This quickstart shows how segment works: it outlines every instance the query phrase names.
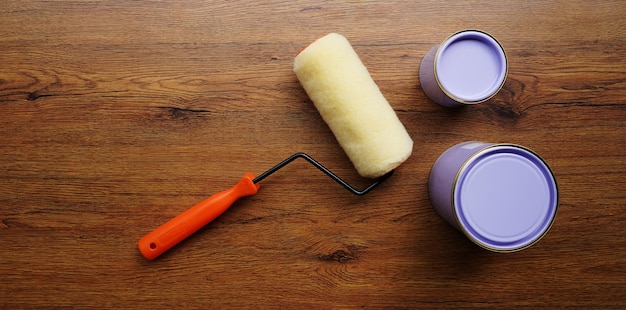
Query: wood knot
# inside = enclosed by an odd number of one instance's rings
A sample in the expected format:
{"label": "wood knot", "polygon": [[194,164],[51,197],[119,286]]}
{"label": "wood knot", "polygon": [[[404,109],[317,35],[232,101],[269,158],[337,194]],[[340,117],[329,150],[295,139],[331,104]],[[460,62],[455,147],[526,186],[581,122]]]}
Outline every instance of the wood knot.
{"label": "wood knot", "polygon": [[318,258],[323,261],[328,261],[332,262],[333,261],[344,264],[349,262],[357,258],[353,253],[347,252],[343,250],[337,250],[330,254],[321,254]]}
{"label": "wood knot", "polygon": [[349,245],[345,245],[345,249],[340,249],[336,250],[330,254],[322,254],[318,255],[318,259],[322,261],[333,262],[337,262],[343,264],[345,264],[358,259],[362,250],[367,247],[350,244]]}
{"label": "wood knot", "polygon": [[182,108],[174,107],[161,107],[164,111],[164,117],[171,119],[186,120],[191,117],[200,116],[211,112],[207,110],[195,109]]}
{"label": "wood knot", "polygon": [[493,102],[495,103],[490,105],[492,112],[500,117],[507,119],[516,119],[521,117],[522,115],[522,111],[518,109],[518,107],[509,103],[501,102]]}
{"label": "wood knot", "polygon": [[29,92],[26,99],[29,101],[33,101],[38,99],[42,97],[51,96],[49,95],[43,94],[39,94],[39,93],[35,91],[36,92]]}
{"label": "wood knot", "polygon": [[186,109],[183,109],[174,107],[168,109],[169,115],[171,118],[176,119],[187,119],[192,112]]}
{"label": "wood knot", "polygon": [[523,118],[525,113],[520,107],[514,104],[506,102],[500,101],[492,101],[487,104],[482,104],[482,110],[485,115],[493,119],[497,120],[497,122],[503,125],[512,125],[516,124],[519,120]]}

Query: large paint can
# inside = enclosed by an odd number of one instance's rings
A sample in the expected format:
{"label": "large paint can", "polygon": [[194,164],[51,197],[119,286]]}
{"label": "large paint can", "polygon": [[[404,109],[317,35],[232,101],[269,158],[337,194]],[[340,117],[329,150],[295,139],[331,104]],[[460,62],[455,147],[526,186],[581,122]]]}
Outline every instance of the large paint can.
{"label": "large paint can", "polygon": [[432,168],[429,178],[429,194],[432,205],[438,214],[446,221],[464,234],[477,245],[496,252],[512,252],[526,248],[534,244],[546,234],[554,221],[558,205],[558,190],[554,175],[544,160],[531,150],[522,146],[513,144],[499,144],[479,142],[464,142],[449,148],[438,158]]}

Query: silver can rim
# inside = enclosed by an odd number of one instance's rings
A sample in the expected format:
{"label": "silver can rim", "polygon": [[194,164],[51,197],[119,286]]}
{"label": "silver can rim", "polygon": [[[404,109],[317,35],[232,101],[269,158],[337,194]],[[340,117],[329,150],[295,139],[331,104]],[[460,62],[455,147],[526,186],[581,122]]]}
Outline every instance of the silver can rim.
{"label": "silver can rim", "polygon": [[[469,105],[481,103],[489,100],[495,96],[503,87],[508,76],[508,59],[507,54],[505,50],[499,41],[493,36],[487,32],[481,30],[475,29],[466,29],[454,33],[448,37],[440,43],[435,54],[433,61],[433,70],[434,76],[440,90],[447,96],[451,99],[459,103]],[[444,45],[444,44],[454,37],[465,32],[477,32],[485,35],[492,39],[500,48],[504,56],[505,64],[505,70],[502,82],[500,84],[496,90],[490,95],[480,100],[473,101],[460,98],[452,94],[446,89],[443,86],[441,82],[437,73],[437,61]]]}
{"label": "silver can rim", "polygon": [[[553,171],[547,163],[542,157],[532,150],[519,144],[505,143],[484,143],[489,144],[473,153],[468,159],[466,159],[458,169],[452,184],[451,193],[451,207],[453,218],[456,222],[456,225],[463,234],[475,244],[483,248],[494,252],[505,253],[517,252],[530,247],[542,239],[548,232],[554,224],[559,208],[559,196],[558,183]],[[502,248],[491,246],[480,241],[469,232],[460,221],[457,212],[455,197],[455,190],[460,177],[475,159],[495,148],[499,148],[502,147],[507,147],[518,148],[531,154],[541,161],[549,173],[554,183],[556,193],[555,200],[554,212],[544,230],[535,238],[531,241],[518,247],[506,248]]]}

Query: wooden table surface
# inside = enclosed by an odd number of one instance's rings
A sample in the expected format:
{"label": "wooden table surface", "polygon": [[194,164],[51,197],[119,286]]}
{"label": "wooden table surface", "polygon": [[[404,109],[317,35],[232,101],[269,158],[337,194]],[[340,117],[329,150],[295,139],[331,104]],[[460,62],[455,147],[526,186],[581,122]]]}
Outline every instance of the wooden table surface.
{"label": "wooden table surface", "polygon": [[[439,1],[10,1],[0,3],[0,308],[285,308],[599,308],[626,308],[626,6],[620,1],[470,1],[447,3]],[[297,151],[307,152],[351,183],[363,186],[367,181],[360,178],[291,71],[296,52],[329,32],[339,32],[348,38],[414,140],[414,153],[387,182],[363,197],[352,195],[304,161],[297,161],[264,180],[259,194],[239,200],[228,212],[153,262],[145,260],[136,248],[138,239],[164,222],[212,194],[233,186],[247,171],[257,175]],[[538,152],[554,170],[560,189],[560,206],[553,228],[538,244],[517,253],[493,253],[479,248],[437,216],[429,204],[427,178],[435,159],[450,146],[468,140],[522,144]],[[491,102],[459,109],[442,108],[425,97],[418,79],[419,63],[429,48],[461,29],[481,29],[494,35],[508,52],[509,74],[503,89]]]}

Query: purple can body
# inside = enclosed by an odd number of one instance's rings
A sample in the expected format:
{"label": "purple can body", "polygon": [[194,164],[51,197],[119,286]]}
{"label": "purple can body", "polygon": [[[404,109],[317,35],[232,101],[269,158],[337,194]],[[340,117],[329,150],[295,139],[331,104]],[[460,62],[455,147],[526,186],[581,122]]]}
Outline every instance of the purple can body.
{"label": "purple can body", "polygon": [[420,83],[426,95],[432,100],[441,105],[450,107],[483,102],[493,97],[504,85],[508,69],[506,55],[502,47],[497,40],[487,33],[476,30],[466,30],[454,34],[443,42],[429,50],[422,60],[419,71]]}
{"label": "purple can body", "polygon": [[522,146],[511,144],[499,144],[479,142],[464,142],[451,147],[442,154],[433,165],[429,178],[429,196],[434,209],[444,220],[463,233],[475,243],[482,247],[495,252],[512,252],[526,248],[534,244],[546,234],[555,219],[558,205],[558,191],[556,181],[552,172],[546,163],[534,152]]}

